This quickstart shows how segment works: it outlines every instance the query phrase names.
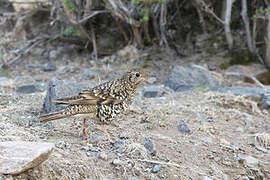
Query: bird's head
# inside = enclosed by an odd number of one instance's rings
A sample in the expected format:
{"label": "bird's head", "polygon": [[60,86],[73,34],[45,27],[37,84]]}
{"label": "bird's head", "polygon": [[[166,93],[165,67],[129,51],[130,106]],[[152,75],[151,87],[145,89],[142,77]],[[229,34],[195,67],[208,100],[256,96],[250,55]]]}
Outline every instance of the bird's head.
{"label": "bird's head", "polygon": [[147,71],[143,71],[138,69],[134,69],[129,71],[124,75],[126,79],[129,83],[134,85],[137,86],[143,85],[145,81],[149,78],[150,78],[149,72]]}

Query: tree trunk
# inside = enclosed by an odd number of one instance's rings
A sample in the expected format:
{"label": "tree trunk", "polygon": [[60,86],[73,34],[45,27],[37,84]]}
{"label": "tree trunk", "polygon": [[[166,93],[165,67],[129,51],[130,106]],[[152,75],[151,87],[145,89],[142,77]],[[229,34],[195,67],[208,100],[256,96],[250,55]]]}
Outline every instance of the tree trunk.
{"label": "tree trunk", "polygon": [[232,6],[235,0],[226,0],[226,6],[225,17],[224,26],[226,38],[228,45],[229,49],[231,50],[233,47],[233,38],[231,32],[230,24],[231,20],[231,14]]}
{"label": "tree trunk", "polygon": [[252,45],[256,43],[252,43],[251,31],[250,30],[250,25],[247,13],[247,0],[242,0],[242,10],[241,14],[243,21],[245,25],[245,26],[247,41],[248,48],[251,54],[254,54],[255,52],[255,47]]}
{"label": "tree trunk", "polygon": [[269,6],[266,14],[266,16],[268,23],[267,21],[267,26],[266,30],[267,29],[265,41],[265,54],[264,61],[267,68],[270,69],[270,9]]}

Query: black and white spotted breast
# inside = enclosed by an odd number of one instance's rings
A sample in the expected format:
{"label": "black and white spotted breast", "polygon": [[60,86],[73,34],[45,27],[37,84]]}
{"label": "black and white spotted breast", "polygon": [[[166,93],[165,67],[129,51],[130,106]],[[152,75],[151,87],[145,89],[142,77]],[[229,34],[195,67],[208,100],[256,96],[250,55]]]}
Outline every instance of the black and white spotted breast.
{"label": "black and white spotted breast", "polygon": [[126,110],[128,109],[128,105],[125,103],[122,103],[118,104],[109,104],[101,105],[98,109],[98,118],[103,122],[109,122],[111,121]]}

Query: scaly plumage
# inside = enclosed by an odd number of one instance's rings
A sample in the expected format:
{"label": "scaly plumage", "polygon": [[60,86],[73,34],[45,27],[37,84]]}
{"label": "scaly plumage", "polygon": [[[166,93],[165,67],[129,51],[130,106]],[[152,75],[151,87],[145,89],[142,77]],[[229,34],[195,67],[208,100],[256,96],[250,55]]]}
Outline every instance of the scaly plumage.
{"label": "scaly plumage", "polygon": [[[132,101],[137,89],[144,83],[148,76],[146,73],[135,69],[128,72],[124,74],[121,78],[101,84],[91,89],[83,91],[77,95],[69,97],[61,98],[56,100],[56,103],[61,104],[67,104],[68,106],[64,109],[60,111],[40,116],[41,122],[45,122],[67,117],[72,116],[78,114],[87,114],[87,116],[93,119],[99,120],[101,123],[103,131],[107,134],[109,140],[112,141],[109,135],[104,127],[104,123],[108,123],[112,120],[118,115],[124,112],[128,108]],[[85,136],[87,137],[85,126],[85,118],[83,124],[83,131]]]}

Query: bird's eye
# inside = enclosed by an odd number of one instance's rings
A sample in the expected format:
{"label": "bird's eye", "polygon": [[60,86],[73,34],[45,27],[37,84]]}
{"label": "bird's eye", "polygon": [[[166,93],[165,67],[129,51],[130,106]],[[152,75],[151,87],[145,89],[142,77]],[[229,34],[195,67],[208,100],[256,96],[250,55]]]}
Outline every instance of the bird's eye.
{"label": "bird's eye", "polygon": [[140,74],[138,73],[136,73],[136,77],[140,77]]}

